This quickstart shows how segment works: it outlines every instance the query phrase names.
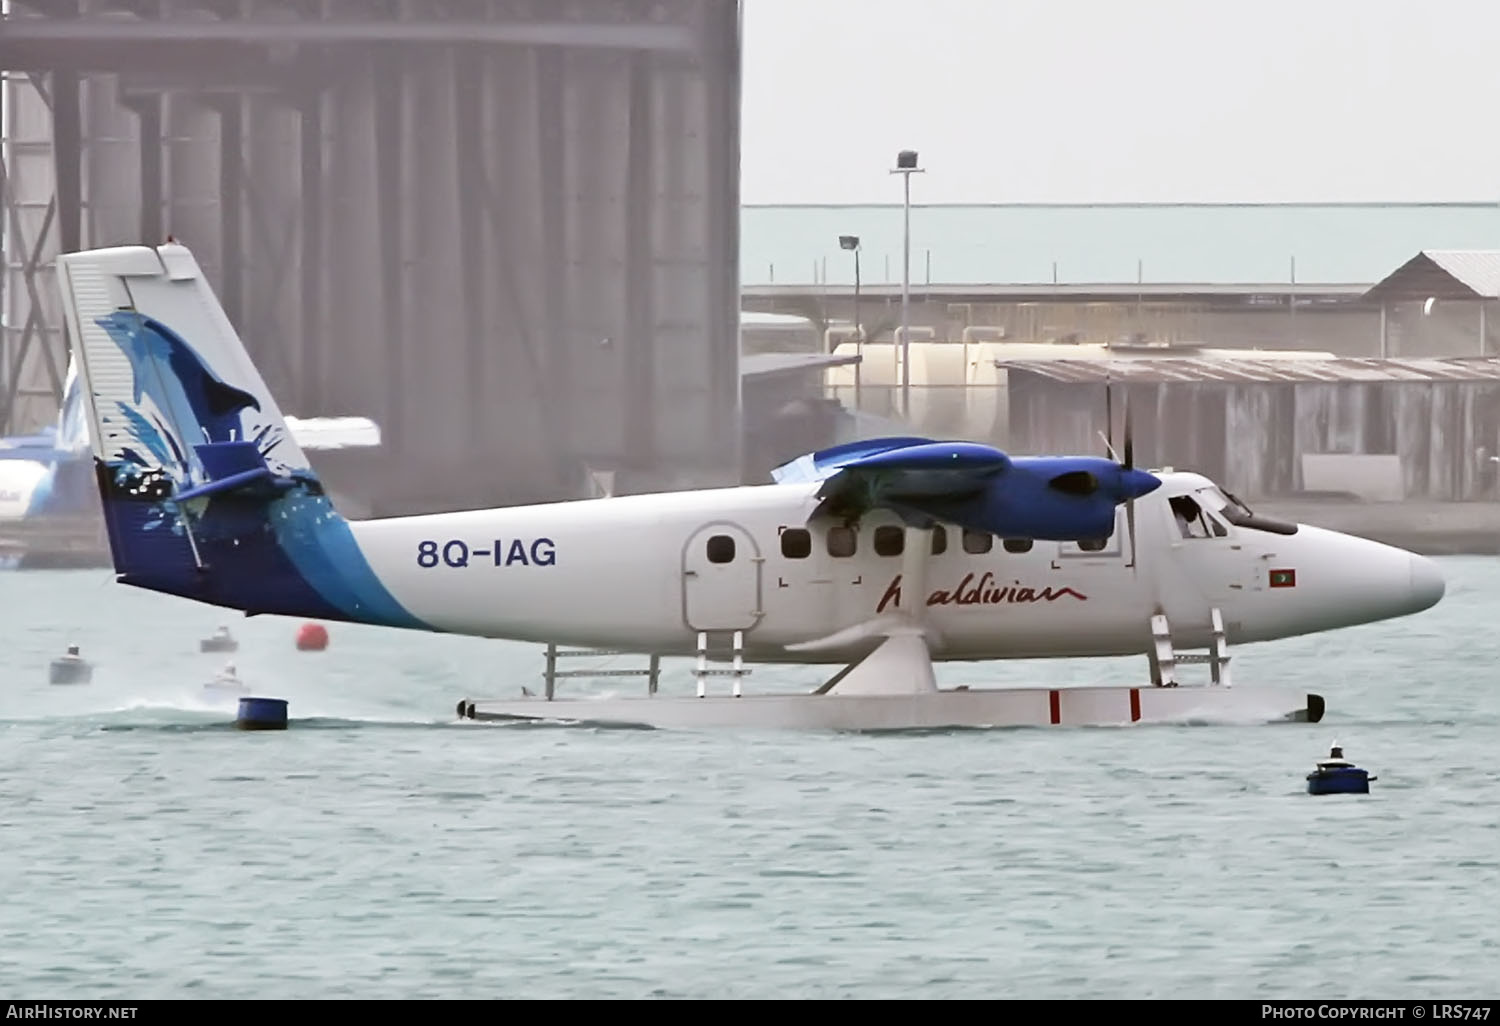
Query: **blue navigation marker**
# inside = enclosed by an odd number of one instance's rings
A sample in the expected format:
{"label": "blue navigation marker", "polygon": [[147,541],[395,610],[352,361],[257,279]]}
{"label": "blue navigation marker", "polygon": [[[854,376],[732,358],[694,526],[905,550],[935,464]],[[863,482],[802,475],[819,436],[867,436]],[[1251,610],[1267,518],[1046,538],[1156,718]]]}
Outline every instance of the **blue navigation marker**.
{"label": "blue navigation marker", "polygon": [[241,730],[286,730],[288,723],[288,701],[279,699],[252,697],[243,697],[239,701],[236,725]]}

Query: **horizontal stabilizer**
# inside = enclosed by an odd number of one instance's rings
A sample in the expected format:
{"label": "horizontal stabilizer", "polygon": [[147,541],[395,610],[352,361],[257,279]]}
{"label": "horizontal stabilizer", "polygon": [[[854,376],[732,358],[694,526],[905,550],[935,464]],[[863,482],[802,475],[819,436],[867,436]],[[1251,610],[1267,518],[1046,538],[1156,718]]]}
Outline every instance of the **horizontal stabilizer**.
{"label": "horizontal stabilizer", "polygon": [[360,447],[375,447],[381,445],[381,434],[378,425],[368,418],[360,417],[325,417],[301,419],[287,415],[284,419],[289,433],[302,449],[321,450]]}
{"label": "horizontal stabilizer", "polygon": [[292,487],[295,482],[289,477],[279,477],[272,472],[255,444],[251,442],[221,442],[195,446],[196,451],[210,480],[206,483],[175,493],[173,500],[179,502],[231,493],[272,497]]}
{"label": "horizontal stabilizer", "polygon": [[[359,447],[378,447],[381,443],[380,429],[371,419],[360,417],[334,417],[301,419],[286,417],[287,430],[297,444],[305,450],[328,450]],[[59,462],[86,457],[90,453],[87,423],[75,433],[83,438],[77,442],[70,436],[64,445],[58,444],[65,439],[55,429],[49,428],[38,434],[0,438],[0,460],[20,460],[40,462]]]}

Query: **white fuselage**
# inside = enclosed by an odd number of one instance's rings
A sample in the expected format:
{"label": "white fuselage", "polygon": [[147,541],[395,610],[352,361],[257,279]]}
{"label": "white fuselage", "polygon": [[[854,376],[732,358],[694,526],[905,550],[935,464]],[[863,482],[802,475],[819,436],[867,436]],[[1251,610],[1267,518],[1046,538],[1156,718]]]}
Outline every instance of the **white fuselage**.
{"label": "white fuselage", "polygon": [[943,527],[945,546],[918,570],[926,579],[912,596],[899,545],[929,536],[903,531],[893,514],[867,514],[853,536],[827,524],[808,525],[818,485],[790,484],[646,495],[352,523],[351,527],[373,570],[408,611],[439,631],[679,656],[696,652],[698,632],[709,632],[721,654],[729,632],[742,631],[745,659],[762,662],[848,662],[869,649],[861,640],[813,651],[788,651],[786,647],[825,637],[921,599],[933,660],[1135,655],[1148,649],[1152,614],[1166,613],[1179,648],[1207,647],[1213,608],[1221,610],[1230,643],[1264,641],[1406,615],[1432,606],[1443,594],[1443,580],[1429,560],[1373,541],[1304,526],[1293,536],[1234,526],[1212,512],[1199,526],[1200,536],[1185,537],[1169,507],[1169,498],[1192,493],[1216,510],[1214,484],[1197,474],[1164,473],[1162,487],[1137,502],[1137,565],[1133,567],[1123,507],[1113,536],[1101,551],[1087,551],[1074,542],[1015,542]]}

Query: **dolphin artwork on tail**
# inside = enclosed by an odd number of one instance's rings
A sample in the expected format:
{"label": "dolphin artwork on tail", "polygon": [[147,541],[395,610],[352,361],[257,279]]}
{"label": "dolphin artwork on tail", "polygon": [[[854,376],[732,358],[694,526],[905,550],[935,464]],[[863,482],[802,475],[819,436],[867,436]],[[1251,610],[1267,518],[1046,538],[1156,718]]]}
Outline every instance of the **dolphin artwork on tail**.
{"label": "dolphin artwork on tail", "polygon": [[412,627],[426,626],[399,605],[370,568],[344,519],[335,512],[323,485],[209,287],[192,253],[173,242],[154,250],[129,246],[58,258],[68,326],[89,402],[95,471],[117,575],[122,583],[246,611]]}
{"label": "dolphin artwork on tail", "polygon": [[[135,310],[118,310],[95,319],[129,360],[133,385],[132,404],[117,403],[121,414],[130,423],[140,442],[149,448],[160,467],[170,459],[181,467],[185,480],[193,480],[189,448],[205,443],[253,442],[262,457],[268,457],[285,438],[273,423],[262,426],[253,438],[246,438],[242,414],[246,410],[262,411],[257,397],[220,379],[186,341],[164,324]],[[157,420],[154,425],[139,413],[143,399],[149,399],[166,423]]]}

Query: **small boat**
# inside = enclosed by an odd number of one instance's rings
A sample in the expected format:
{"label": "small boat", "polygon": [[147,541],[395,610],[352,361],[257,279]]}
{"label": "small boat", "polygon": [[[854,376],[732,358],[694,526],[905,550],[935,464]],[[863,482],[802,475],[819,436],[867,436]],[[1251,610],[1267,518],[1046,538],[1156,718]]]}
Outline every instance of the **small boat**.
{"label": "small boat", "polygon": [[238,677],[233,663],[226,665],[213,679],[204,684],[204,689],[213,695],[239,695],[248,693],[249,689]]}
{"label": "small boat", "polygon": [[1308,793],[1314,795],[1337,794],[1369,794],[1369,783],[1377,779],[1361,768],[1344,758],[1343,748],[1336,743],[1331,748],[1329,758],[1316,762],[1314,771],[1307,775]]}
{"label": "small boat", "polygon": [[49,677],[51,684],[80,684],[90,682],[92,674],[92,665],[81,657],[78,644],[69,644],[65,654],[51,661]]}
{"label": "small boat", "polygon": [[237,651],[238,645],[237,640],[232,637],[227,626],[221,625],[212,636],[200,640],[200,651],[206,653],[232,652]]}

